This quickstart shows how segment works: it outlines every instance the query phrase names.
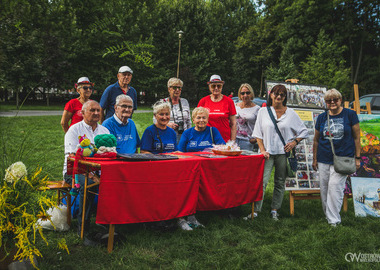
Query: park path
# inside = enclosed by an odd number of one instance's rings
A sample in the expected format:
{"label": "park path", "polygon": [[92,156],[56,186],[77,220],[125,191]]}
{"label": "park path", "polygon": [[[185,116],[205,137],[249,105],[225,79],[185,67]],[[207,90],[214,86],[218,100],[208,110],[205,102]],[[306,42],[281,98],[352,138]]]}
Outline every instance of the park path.
{"label": "park path", "polygon": [[[58,115],[62,115],[62,110],[53,110],[49,111],[39,110],[23,110],[19,111],[15,110],[10,110],[12,111],[8,111],[0,112],[0,117],[13,117],[17,115],[18,116],[45,116]],[[137,110],[133,112],[136,113],[148,113],[153,111],[151,110]]]}

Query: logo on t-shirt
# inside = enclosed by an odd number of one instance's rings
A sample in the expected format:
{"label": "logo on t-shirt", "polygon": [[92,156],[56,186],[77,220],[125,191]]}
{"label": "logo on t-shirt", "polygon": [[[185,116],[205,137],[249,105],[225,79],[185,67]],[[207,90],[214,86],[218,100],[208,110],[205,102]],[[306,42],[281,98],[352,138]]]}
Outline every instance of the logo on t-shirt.
{"label": "logo on t-shirt", "polygon": [[[342,118],[333,118],[335,119],[330,119],[330,129],[332,134],[332,138],[335,140],[338,140],[343,138],[344,134],[344,125],[343,123],[344,119]],[[324,137],[329,137],[328,134],[328,125],[327,120],[326,120],[323,132]]]}

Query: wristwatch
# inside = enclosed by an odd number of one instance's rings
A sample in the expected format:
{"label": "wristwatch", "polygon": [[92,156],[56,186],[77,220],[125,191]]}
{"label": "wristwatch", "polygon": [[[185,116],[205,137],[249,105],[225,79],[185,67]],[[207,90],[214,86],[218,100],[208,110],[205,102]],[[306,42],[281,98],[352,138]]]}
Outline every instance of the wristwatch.
{"label": "wristwatch", "polygon": [[360,155],[359,157],[355,157],[355,159],[361,159]]}

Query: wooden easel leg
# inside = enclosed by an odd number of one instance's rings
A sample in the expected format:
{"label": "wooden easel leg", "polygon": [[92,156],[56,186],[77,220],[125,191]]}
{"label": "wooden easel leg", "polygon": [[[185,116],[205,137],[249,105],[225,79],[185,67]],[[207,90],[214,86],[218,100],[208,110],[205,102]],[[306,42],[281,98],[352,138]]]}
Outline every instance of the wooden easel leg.
{"label": "wooden easel leg", "polygon": [[107,249],[108,253],[111,253],[113,250],[114,235],[115,229],[115,224],[110,224],[109,227],[109,231],[108,244]]}
{"label": "wooden easel leg", "polygon": [[251,220],[255,219],[254,218],[254,202],[252,202],[251,216]]}
{"label": "wooden easel leg", "polygon": [[346,212],[347,212],[348,208],[348,195],[346,194],[344,194],[343,205],[343,211]]}
{"label": "wooden easel leg", "polygon": [[289,195],[290,209],[290,213],[293,217],[294,215],[294,196],[292,192],[293,191],[289,191]]}

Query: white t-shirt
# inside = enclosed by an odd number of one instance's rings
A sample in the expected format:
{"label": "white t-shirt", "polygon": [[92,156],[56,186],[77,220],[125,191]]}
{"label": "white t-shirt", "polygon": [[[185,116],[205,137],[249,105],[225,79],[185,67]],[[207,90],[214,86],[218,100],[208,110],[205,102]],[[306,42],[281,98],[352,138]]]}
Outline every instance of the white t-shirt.
{"label": "white t-shirt", "polygon": [[63,175],[66,173],[67,169],[67,158],[70,153],[75,153],[79,144],[79,138],[77,137],[85,135],[91,141],[91,143],[94,143],[94,139],[97,135],[102,134],[110,134],[109,130],[106,128],[98,124],[96,129],[93,131],[91,126],[87,124],[86,124],[83,119],[82,121],[75,124],[71,126],[65,135],[64,141],[65,149],[65,157],[63,171]]}
{"label": "white t-shirt", "polygon": [[237,133],[236,137],[240,139],[246,140],[248,141],[251,137],[256,121],[258,113],[260,107],[256,105],[256,106],[248,108],[240,108],[236,103],[236,108],[237,116],[236,114],[237,129]]}
{"label": "white t-shirt", "polygon": [[[255,127],[253,132],[252,137],[264,140],[263,141],[264,147],[268,153],[272,155],[279,154],[285,154],[284,146],[281,140],[267,111],[267,107],[262,107],[259,111],[257,118]],[[278,119],[277,118],[275,111],[271,105],[271,107],[274,117],[277,121],[277,125],[286,143],[292,142],[295,138],[308,138],[308,132],[306,127],[300,118],[294,110],[288,107],[285,113]]]}

